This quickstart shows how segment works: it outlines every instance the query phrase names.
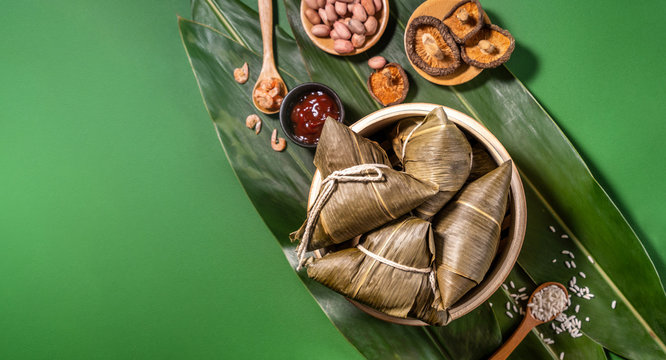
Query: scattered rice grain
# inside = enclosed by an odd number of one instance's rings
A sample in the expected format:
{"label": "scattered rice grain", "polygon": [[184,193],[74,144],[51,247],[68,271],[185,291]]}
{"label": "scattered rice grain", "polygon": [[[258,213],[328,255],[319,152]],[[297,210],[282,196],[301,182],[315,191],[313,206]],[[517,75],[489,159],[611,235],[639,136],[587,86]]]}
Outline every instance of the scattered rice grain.
{"label": "scattered rice grain", "polygon": [[502,284],[502,287],[506,290],[508,290],[508,286],[506,284]]}
{"label": "scattered rice grain", "polygon": [[557,260],[556,259],[552,259],[552,263],[556,263]]}
{"label": "scattered rice grain", "polygon": [[579,274],[582,278],[586,278],[586,274],[582,272],[579,272]]}
{"label": "scattered rice grain", "polygon": [[580,308],[580,305],[576,305],[575,308],[575,312],[578,313]]}
{"label": "scattered rice grain", "polygon": [[513,314],[511,312],[507,311],[506,310],[506,314],[509,318],[513,318]]}
{"label": "scattered rice grain", "polygon": [[515,289],[515,285],[513,281],[510,281],[510,284],[511,288]]}
{"label": "scattered rice grain", "polygon": [[567,239],[570,237],[566,234],[562,234],[561,237],[563,239]]}
{"label": "scattered rice grain", "polygon": [[593,258],[589,255],[587,256],[589,261],[591,261],[589,262],[593,264],[595,263]]}
{"label": "scattered rice grain", "polygon": [[574,261],[572,259],[570,262],[572,268],[576,268],[576,265]]}
{"label": "scattered rice grain", "polygon": [[520,287],[522,288],[518,289],[519,293],[521,293],[525,291],[526,289],[526,287]]}
{"label": "scattered rice grain", "polygon": [[571,268],[571,265],[569,261],[565,261],[565,264],[567,268]]}
{"label": "scattered rice grain", "polygon": [[616,308],[616,304],[617,304],[616,300],[613,300],[611,304],[611,308],[614,309]]}
{"label": "scattered rice grain", "polygon": [[550,231],[554,233],[555,231],[556,233],[556,228],[555,230],[554,226],[550,225],[552,226],[549,226]]}
{"label": "scattered rice grain", "polygon": [[559,360],[563,360],[564,358],[565,353],[563,352],[562,351],[559,355]]}

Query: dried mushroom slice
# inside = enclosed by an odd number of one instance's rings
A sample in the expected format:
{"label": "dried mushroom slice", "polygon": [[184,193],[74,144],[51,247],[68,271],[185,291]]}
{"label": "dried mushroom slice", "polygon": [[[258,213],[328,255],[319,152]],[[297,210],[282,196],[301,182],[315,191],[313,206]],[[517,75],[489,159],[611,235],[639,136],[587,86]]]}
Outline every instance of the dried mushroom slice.
{"label": "dried mushroom slice", "polygon": [[405,99],[409,89],[409,82],[404,70],[399,64],[393,63],[387,63],[384,67],[373,72],[369,77],[367,83],[368,89],[374,99],[384,106],[388,106],[401,103]]}
{"label": "dried mushroom slice", "polygon": [[448,29],[441,20],[431,16],[421,16],[414,19],[410,24],[405,36],[408,57],[413,64],[428,74],[434,76],[441,76],[453,73],[460,66],[460,52],[458,46],[455,42]]}
{"label": "dried mushroom slice", "polygon": [[484,13],[480,4],[477,0],[463,0],[454,6],[448,14],[443,19],[444,24],[448,27],[455,41],[460,44],[464,44],[468,39],[479,31],[483,27],[484,21]]}
{"label": "dried mushroom slice", "polygon": [[463,61],[470,65],[480,68],[494,68],[506,62],[509,58],[515,47],[515,40],[508,31],[493,24],[483,28],[466,42],[461,48],[461,54]]}

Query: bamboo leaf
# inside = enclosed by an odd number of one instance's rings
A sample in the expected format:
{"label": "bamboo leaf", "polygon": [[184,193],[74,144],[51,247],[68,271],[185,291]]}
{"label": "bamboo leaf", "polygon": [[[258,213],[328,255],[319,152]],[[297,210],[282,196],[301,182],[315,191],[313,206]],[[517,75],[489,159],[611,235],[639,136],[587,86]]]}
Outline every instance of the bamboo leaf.
{"label": "bamboo leaf", "polygon": [[[588,354],[590,358],[600,358],[598,343],[618,354],[631,358],[663,358],[666,354],[666,322],[662,309],[666,308],[666,296],[654,268],[640,242],[618,210],[598,184],[564,134],[524,87],[505,67],[486,71],[469,83],[455,87],[438,87],[418,77],[409,77],[412,85],[407,101],[440,103],[468,113],[482,122],[503,142],[521,171],[528,199],[528,230],[519,264],[529,277],[531,284],[554,280],[567,283],[581,270],[587,277],[577,276],[577,282],[595,294],[592,300],[574,298],[574,305],[580,305],[580,314],[591,319],[582,329],[585,336],[572,340],[555,336],[556,345],[566,346],[566,354]],[[288,259],[294,264],[293,248],[286,240],[286,234],[298,226],[304,215],[305,198],[310,181],[312,152],[290,146],[287,154],[278,154],[256,145],[268,140],[266,130],[257,137],[243,126],[242,120],[252,109],[248,90],[234,83],[229,74],[241,61],[248,61],[252,69],[259,69],[260,39],[256,13],[236,1],[218,0],[195,0],[192,7],[195,18],[214,27],[207,27],[180,20],[181,33],[205,102],[233,168],[260,214],[281,243]],[[290,87],[309,78],[332,86],[340,95],[349,111],[348,123],[378,108],[365,89],[365,78],[370,71],[365,64],[368,56],[380,54],[401,64],[408,64],[402,45],[403,26],[420,1],[412,0],[391,3],[392,20],[380,43],[364,56],[336,57],[321,52],[304,36],[298,14],[298,1],[286,0],[285,5],[296,41],[279,30],[276,35],[278,63]],[[306,285],[336,326],[366,357],[481,358],[485,353],[469,351],[484,342],[482,330],[463,340],[460,335],[469,329],[497,330],[496,319],[486,317],[458,319],[455,327],[428,330],[403,327],[380,322],[360,312],[340,297],[299,274]],[[526,342],[512,358],[553,358],[554,351],[530,334]],[[563,266],[565,259],[560,250],[569,250],[575,255],[576,270]],[[501,317],[496,304],[493,309],[505,335],[512,324]],[[263,117],[266,125],[275,123],[273,118]],[[495,299],[506,295],[497,292]],[[614,300],[617,308],[610,309]],[[586,260],[590,255],[596,262]],[[557,232],[549,232],[552,225]]]}

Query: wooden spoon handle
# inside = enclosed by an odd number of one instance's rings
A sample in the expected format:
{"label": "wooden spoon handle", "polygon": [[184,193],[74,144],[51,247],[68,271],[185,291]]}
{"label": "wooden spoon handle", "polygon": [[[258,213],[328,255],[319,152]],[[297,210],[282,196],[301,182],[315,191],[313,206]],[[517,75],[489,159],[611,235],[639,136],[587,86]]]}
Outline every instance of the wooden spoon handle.
{"label": "wooden spoon handle", "polygon": [[262,72],[264,71],[268,72],[275,69],[273,57],[273,13],[272,0],[258,0],[258,8],[261,28],[263,47],[263,63]]}
{"label": "wooden spoon handle", "polygon": [[541,322],[535,319],[530,316],[525,316],[522,321],[518,327],[511,336],[490,358],[490,360],[503,360],[507,358],[514,350],[520,343],[523,339],[533,328],[541,323]]}

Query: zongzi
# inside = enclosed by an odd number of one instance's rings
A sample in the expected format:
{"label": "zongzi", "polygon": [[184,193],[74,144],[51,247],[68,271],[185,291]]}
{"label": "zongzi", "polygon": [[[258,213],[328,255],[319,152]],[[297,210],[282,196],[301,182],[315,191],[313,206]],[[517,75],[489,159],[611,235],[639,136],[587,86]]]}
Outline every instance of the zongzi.
{"label": "zongzi", "polygon": [[385,151],[375,142],[367,139],[357,134],[345,125],[331,118],[327,118],[324,124],[313,162],[320,172],[322,178],[325,178],[334,171],[345,169],[355,165],[366,164],[378,164],[391,165]]}
{"label": "zongzi", "polygon": [[433,248],[431,224],[424,220],[413,217],[403,217],[369,233],[363,235],[358,246],[328,254],[308,265],[307,272],[310,277],[330,288],[350,298],[372,307],[386,314],[400,318],[415,317],[433,325],[444,325],[448,319],[447,312],[437,310],[432,306],[435,300],[436,288],[432,267],[433,259]]}
{"label": "zongzi", "polygon": [[433,227],[435,243],[435,257],[437,280],[441,294],[442,308],[446,310],[471,289],[482,281],[492,262],[498,247],[502,223],[506,209],[513,163],[509,160],[487,174],[465,186],[458,195],[433,218]]}
{"label": "zongzi", "polygon": [[438,192],[437,184],[415,178],[408,174],[394,170],[383,164],[363,164],[331,173],[322,183],[321,189],[304,224],[300,229],[290,235],[291,240],[300,240],[298,252],[302,262],[305,250],[313,250],[340,243],[378,227],[407,213]]}
{"label": "zongzi", "polygon": [[452,198],[465,182],[470,172],[471,154],[471,147],[462,131],[451,121],[447,117],[443,108],[439,107],[433,110],[424,118],[410,118],[400,121],[396,126],[394,130],[393,146],[396,153],[401,160],[406,172],[418,178],[435,182],[439,187],[439,193],[416,209],[414,214],[424,219],[429,219],[434,215]]}

